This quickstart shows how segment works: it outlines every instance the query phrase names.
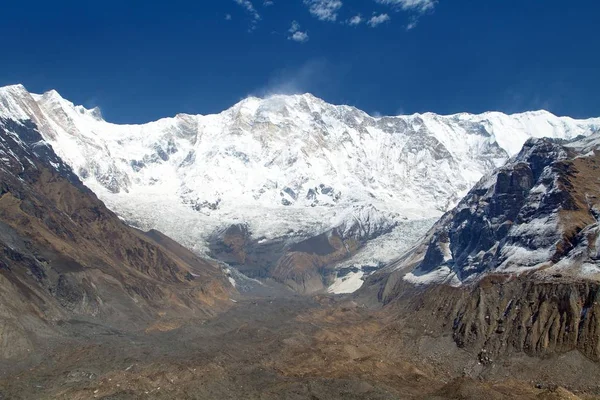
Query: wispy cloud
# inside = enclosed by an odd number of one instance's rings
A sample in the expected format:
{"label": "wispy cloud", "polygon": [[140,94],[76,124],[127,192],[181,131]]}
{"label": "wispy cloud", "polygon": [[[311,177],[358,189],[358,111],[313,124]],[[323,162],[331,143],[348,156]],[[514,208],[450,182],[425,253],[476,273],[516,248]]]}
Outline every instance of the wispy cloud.
{"label": "wispy cloud", "polygon": [[296,20],[292,21],[291,26],[289,30],[289,32],[293,33],[299,30],[301,26],[300,25]]}
{"label": "wispy cloud", "polygon": [[[342,25],[351,26],[355,27],[362,24],[366,24],[371,27],[374,28],[391,20],[391,11],[408,13],[407,17],[408,21],[405,27],[407,31],[411,30],[417,27],[422,16],[434,10],[439,0],[372,0],[376,3],[390,8],[390,11],[381,13],[374,13],[370,16],[365,17],[361,14],[340,16],[340,11],[344,5],[344,0],[301,0],[312,16],[322,21],[329,22],[337,22]],[[237,4],[243,8],[250,17],[250,24],[248,30],[250,32],[254,31],[257,27],[262,18],[255,5],[266,7],[273,6],[277,0],[232,0]],[[295,28],[295,20],[287,35],[287,39],[302,43],[309,40],[308,32],[300,29],[299,25]],[[232,18],[231,14],[226,14],[225,19],[230,21]]]}
{"label": "wispy cloud", "polygon": [[326,90],[337,83],[345,71],[342,67],[334,66],[324,59],[315,59],[302,64],[298,67],[285,68],[274,73],[265,86],[253,92],[252,94],[261,97],[268,97],[277,94],[300,94],[310,92],[317,92]]}
{"label": "wispy cloud", "polygon": [[396,11],[401,11],[410,12],[412,15],[409,22],[406,27],[407,31],[414,29],[418,24],[420,15],[433,11],[438,0],[375,0],[377,3],[389,6]]}
{"label": "wispy cloud", "polygon": [[546,83],[543,88],[537,86],[533,80],[528,79],[524,80],[519,80],[509,87],[494,100],[495,105],[484,107],[498,109],[508,113],[513,113],[537,110],[546,110],[552,112],[565,105],[567,101],[566,93],[570,91],[570,86],[566,83],[562,81],[551,81]]}
{"label": "wispy cloud", "polygon": [[341,0],[304,0],[304,4],[309,7],[309,12],[320,20],[333,22],[337,20],[338,12],[341,8],[343,4]]}
{"label": "wispy cloud", "polygon": [[289,30],[287,31],[291,34],[288,36],[288,40],[291,40],[302,43],[308,41],[309,39],[307,32],[300,31],[301,26],[300,25],[297,21],[293,21]]}
{"label": "wispy cloud", "polygon": [[390,20],[391,19],[388,14],[382,13],[383,14],[375,15],[368,20],[367,24],[372,27],[375,27],[381,24]]}
{"label": "wispy cloud", "polygon": [[256,28],[258,21],[262,20],[260,15],[257,11],[253,4],[250,0],[234,0],[237,4],[244,8],[250,16],[251,17],[251,21],[249,29],[249,31],[253,31]]}
{"label": "wispy cloud", "polygon": [[363,21],[363,19],[361,15],[359,14],[348,19],[347,23],[352,26],[355,26],[361,24]]}
{"label": "wispy cloud", "polygon": [[422,13],[431,10],[435,7],[437,0],[374,0],[378,3],[395,7],[399,8],[405,11],[414,11]]}

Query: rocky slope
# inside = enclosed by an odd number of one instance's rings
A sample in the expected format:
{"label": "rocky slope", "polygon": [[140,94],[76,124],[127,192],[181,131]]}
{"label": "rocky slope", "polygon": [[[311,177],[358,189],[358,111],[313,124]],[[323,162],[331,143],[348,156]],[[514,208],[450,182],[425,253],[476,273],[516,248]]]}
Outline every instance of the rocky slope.
{"label": "rocky slope", "polygon": [[[276,96],[264,99],[248,98],[217,115],[179,115],[142,125],[116,125],[104,121],[98,109],[88,110],[70,103],[53,90],[42,95],[30,94],[22,85],[0,88],[0,114],[14,118],[30,118],[38,125],[43,136],[81,179],[112,209],[128,222],[146,230],[154,228],[164,232],[191,249],[231,259],[224,234],[232,226],[245,226],[245,253],[261,258],[268,249],[278,249],[282,256],[248,273],[271,276],[293,245],[323,234],[331,235],[335,230],[344,241],[358,242],[361,252],[349,251],[341,265],[338,256],[330,257],[352,279],[364,273],[362,266],[376,267],[390,260],[428,230],[431,222],[454,205],[482,176],[500,165],[517,152],[528,137],[571,138],[589,133],[600,126],[600,119],[578,120],[557,117],[544,111],[512,115],[494,113],[441,116],[429,113],[394,117],[373,117],[353,107],[332,105],[310,95]],[[305,264],[302,260],[297,269],[285,268],[301,279],[312,279],[314,269],[304,276]],[[336,288],[344,286],[344,279],[333,280]],[[322,276],[320,287],[332,282]],[[232,250],[238,259],[244,256],[237,250]],[[315,255],[311,251],[300,259]]]}
{"label": "rocky slope", "polygon": [[532,139],[504,166],[483,178],[454,209],[445,214],[413,249],[372,277],[362,294],[376,295],[384,303],[406,308],[416,321],[438,332],[451,332],[456,343],[475,352],[483,365],[521,352],[533,356],[547,356],[577,351],[595,362],[600,361],[600,298],[600,262],[598,240],[600,197],[600,131],[588,137],[568,142],[545,139]]}
{"label": "rocky slope", "polygon": [[207,318],[226,307],[232,287],[219,267],[200,258],[156,232],[144,233],[127,226],[99,200],[59,158],[30,121],[17,121],[0,118],[0,358],[19,358],[40,346],[49,338],[66,334],[64,323],[73,320],[87,320],[133,330],[162,328],[183,317]]}
{"label": "rocky slope", "polygon": [[544,139],[532,139],[527,142],[520,153],[503,166],[481,180],[456,207],[444,215],[434,226],[418,249],[390,268],[401,270],[412,263],[417,265],[404,279],[414,283],[447,283],[457,286],[477,279],[486,272],[513,274],[534,270],[546,275],[557,274],[595,279],[600,278],[598,262],[598,236],[600,209],[600,182],[597,177],[600,164],[600,132],[586,138],[565,143]]}

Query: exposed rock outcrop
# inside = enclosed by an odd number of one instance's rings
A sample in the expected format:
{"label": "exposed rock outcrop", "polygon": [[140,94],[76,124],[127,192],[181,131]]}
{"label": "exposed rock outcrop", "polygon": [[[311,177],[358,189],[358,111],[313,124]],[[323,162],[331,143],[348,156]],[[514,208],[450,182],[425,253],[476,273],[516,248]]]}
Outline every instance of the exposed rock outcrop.
{"label": "exposed rock outcrop", "polygon": [[[271,278],[285,285],[298,293],[309,294],[324,291],[329,283],[330,273],[329,268],[337,262],[349,258],[359,249],[363,242],[359,240],[360,236],[352,234],[346,238],[337,229],[312,237],[300,240],[292,236],[275,240],[253,239],[247,225],[232,225],[219,235],[213,237],[211,247],[212,255],[220,260],[233,266],[247,276],[254,278]],[[357,228],[350,231],[352,233],[356,232]]]}
{"label": "exposed rock outcrop", "polygon": [[543,357],[577,351],[593,361],[600,361],[600,282],[576,281],[553,278],[542,279],[534,274],[528,274],[517,278],[495,275],[488,276],[471,287],[454,288],[446,285],[435,285],[424,289],[415,287],[405,282],[399,286],[404,288],[387,306],[392,310],[397,310],[398,315],[427,331],[442,335],[451,333],[456,344],[471,352],[484,364],[494,363],[498,358],[505,359],[519,353],[531,356]]}
{"label": "exposed rock outcrop", "polygon": [[360,246],[360,242],[353,238],[344,239],[336,230],[303,241],[292,246],[288,250],[278,261],[272,272],[273,277],[299,293],[310,294],[325,290],[328,285],[328,274],[324,269],[338,261],[344,260],[357,251]]}

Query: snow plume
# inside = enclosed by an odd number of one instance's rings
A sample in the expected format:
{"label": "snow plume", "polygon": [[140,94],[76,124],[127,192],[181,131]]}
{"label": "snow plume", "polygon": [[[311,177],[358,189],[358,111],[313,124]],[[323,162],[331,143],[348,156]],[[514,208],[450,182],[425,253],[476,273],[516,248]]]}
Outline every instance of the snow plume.
{"label": "snow plume", "polygon": [[289,68],[283,69],[275,73],[269,80],[265,86],[256,90],[252,94],[263,98],[278,94],[290,95],[311,92],[330,84],[334,68],[328,61],[321,59],[316,59],[307,62],[296,68]]}

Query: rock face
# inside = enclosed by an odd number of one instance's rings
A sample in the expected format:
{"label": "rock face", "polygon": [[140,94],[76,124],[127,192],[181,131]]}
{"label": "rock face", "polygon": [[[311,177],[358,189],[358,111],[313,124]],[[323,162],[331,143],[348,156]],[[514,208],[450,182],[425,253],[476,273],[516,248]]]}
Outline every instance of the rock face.
{"label": "rock face", "polygon": [[357,251],[360,245],[354,238],[344,239],[336,229],[332,232],[320,235],[291,246],[278,261],[271,274],[275,279],[285,284],[297,292],[307,294],[323,291],[329,286],[332,272],[328,272],[326,267],[349,257]]}
{"label": "rock face", "polygon": [[600,126],[600,119],[579,121],[542,112],[508,115],[494,113],[441,116],[429,113],[392,117],[373,117],[353,107],[332,105],[310,95],[274,96],[264,99],[248,98],[217,115],[179,115],[142,125],[116,125],[104,121],[98,111],[74,105],[53,91],[40,95],[31,94],[21,86],[0,88],[0,115],[18,119],[33,119],[43,136],[88,187],[125,220],[145,230],[159,229],[194,251],[218,254],[240,266],[243,255],[228,243],[214,243],[232,225],[246,226],[251,236],[245,239],[247,261],[260,260],[263,246],[279,249],[337,229],[344,240],[357,236],[366,247],[348,267],[378,266],[412,244],[406,237],[419,236],[427,231],[430,220],[438,218],[449,209],[483,176],[516,154],[528,137],[571,138],[589,133]]}
{"label": "rock face", "polygon": [[484,365],[500,362],[520,353],[535,357],[545,357],[577,351],[593,361],[600,362],[600,286],[598,282],[549,277],[546,281],[526,274],[516,278],[503,275],[488,275],[475,284],[458,288],[445,285],[432,285],[415,290],[414,286],[406,282],[398,284],[394,298],[387,298],[389,308],[401,307],[400,315],[426,331],[441,335],[451,334],[456,344],[473,354]]}
{"label": "rock face", "polygon": [[235,224],[222,231],[217,233],[210,238],[209,245],[211,256],[228,264],[236,268],[245,275],[251,278],[265,279],[271,276],[270,272],[277,261],[285,252],[286,246],[286,242],[284,238],[272,240],[256,239],[252,237],[252,233],[247,225],[243,224]]}
{"label": "rock face", "polygon": [[495,284],[491,281],[483,283],[458,305],[458,309],[453,324],[454,338],[458,345],[486,350],[480,357],[486,358],[509,351],[541,356],[578,350],[593,361],[600,361],[600,307],[599,303],[600,285],[596,282],[583,281],[575,282],[564,281],[538,282],[530,280],[518,280],[507,284]]}
{"label": "rock face", "polygon": [[92,319],[128,329],[142,329],[157,320],[188,316],[209,317],[222,308],[232,288],[220,268],[199,258],[158,232],[143,233],[127,226],[100,201],[56,155],[31,122],[0,119],[0,358],[20,357],[35,346],[41,336],[61,333],[61,322],[73,319]]}
{"label": "rock face", "polygon": [[337,229],[294,243],[287,242],[283,239],[263,243],[259,240],[253,240],[247,226],[243,225],[233,225],[211,239],[211,255],[225,262],[241,271],[245,275],[252,278],[271,278],[302,294],[310,294],[324,291],[328,286],[337,273],[335,268],[328,268],[336,263],[349,258],[358,251],[363,244],[354,226],[345,237]]}

